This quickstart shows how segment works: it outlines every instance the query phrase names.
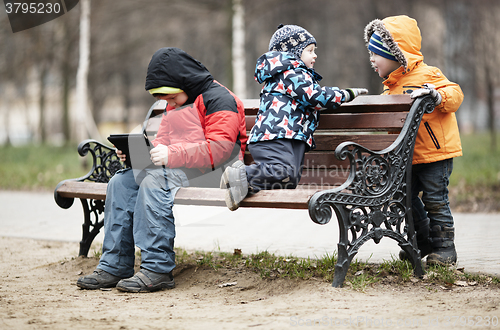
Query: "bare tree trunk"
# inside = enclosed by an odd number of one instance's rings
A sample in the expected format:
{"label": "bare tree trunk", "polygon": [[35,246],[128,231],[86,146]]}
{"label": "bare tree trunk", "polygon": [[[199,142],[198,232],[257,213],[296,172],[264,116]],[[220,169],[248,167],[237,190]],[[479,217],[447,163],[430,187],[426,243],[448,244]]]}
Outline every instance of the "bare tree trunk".
{"label": "bare tree trunk", "polygon": [[4,127],[2,128],[5,133],[5,140],[4,145],[9,146],[11,145],[10,134],[10,109],[11,102],[9,94],[9,91],[4,90],[2,94],[2,102],[4,106],[4,112],[3,119]]}
{"label": "bare tree trunk", "polygon": [[246,92],[245,55],[245,36],[244,13],[244,8],[242,0],[233,0],[233,12],[232,25],[233,29],[232,38],[232,59],[233,81],[233,91],[238,97],[242,99],[246,98]]}
{"label": "bare tree trunk", "polygon": [[39,80],[40,85],[39,104],[39,115],[40,113],[39,122],[39,127],[40,139],[41,143],[45,143],[47,139],[46,120],[45,114],[46,104],[46,76],[48,72],[47,64],[41,63],[41,70]]}
{"label": "bare tree trunk", "polygon": [[71,51],[75,44],[71,35],[71,26],[70,22],[67,18],[63,23],[64,39],[68,41],[62,46],[62,50],[61,52],[62,56],[59,62],[61,66],[62,90],[61,96],[62,114],[61,125],[65,143],[69,142],[71,138],[70,108],[69,99],[70,92],[71,68]]}
{"label": "bare tree trunk", "polygon": [[131,94],[132,96],[132,79],[131,74],[128,70],[123,72],[122,77],[122,81],[125,93],[124,94],[124,107],[123,122],[125,129],[129,129],[131,121],[131,115],[132,99]]}
{"label": "bare tree trunk", "polygon": [[83,0],[80,2],[81,6],[80,31],[80,40],[79,44],[80,48],[79,65],[77,73],[76,86],[77,114],[76,112],[76,137],[78,141],[83,140],[90,136],[91,137],[98,140],[102,140],[88,105],[88,85],[87,87],[90,56],[90,0]]}
{"label": "bare tree trunk", "polygon": [[71,135],[69,111],[69,100],[70,84],[70,80],[69,73],[70,75],[69,62],[67,61],[63,64],[62,75],[62,101],[61,99],[62,105],[62,129],[64,137],[64,140],[66,143],[71,140]]}
{"label": "bare tree trunk", "polygon": [[473,27],[477,30],[474,34],[477,38],[476,44],[477,48],[477,53],[483,55],[475,59],[481,67],[483,76],[481,79],[485,85],[483,88],[486,101],[488,123],[487,128],[490,134],[490,149],[495,152],[497,148],[496,136],[495,92],[498,85],[498,71],[500,60],[498,53],[498,43],[500,39],[498,37],[498,24],[497,20],[499,9],[495,2],[481,2],[482,6],[476,5],[474,8],[479,17],[475,19]]}
{"label": "bare tree trunk", "polygon": [[495,94],[494,81],[490,70],[486,69],[486,97],[487,101],[488,119],[488,124],[491,138],[491,142],[490,147],[492,151],[496,151],[497,147],[496,142],[495,115],[495,107],[494,109],[495,101],[494,103]]}

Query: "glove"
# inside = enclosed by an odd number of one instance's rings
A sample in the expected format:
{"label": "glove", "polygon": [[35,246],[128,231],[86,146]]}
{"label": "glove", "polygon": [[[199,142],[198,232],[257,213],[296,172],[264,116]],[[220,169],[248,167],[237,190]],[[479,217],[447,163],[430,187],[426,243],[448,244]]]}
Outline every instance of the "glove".
{"label": "glove", "polygon": [[160,144],[155,147],[155,148],[151,149],[150,153],[151,157],[151,161],[152,161],[154,165],[159,166],[164,165],[165,167],[168,163],[168,150],[169,150],[167,146]]}
{"label": "glove", "polygon": [[434,98],[435,106],[439,105],[442,101],[442,97],[440,93],[436,90],[434,85],[426,83],[421,86],[425,87],[420,89],[414,90],[411,94],[411,98],[416,98],[425,95],[430,95]]}
{"label": "glove", "polygon": [[367,94],[368,92],[368,90],[364,88],[347,88],[340,91],[344,94],[344,96],[345,102],[349,102],[351,101],[358,96],[362,94]]}

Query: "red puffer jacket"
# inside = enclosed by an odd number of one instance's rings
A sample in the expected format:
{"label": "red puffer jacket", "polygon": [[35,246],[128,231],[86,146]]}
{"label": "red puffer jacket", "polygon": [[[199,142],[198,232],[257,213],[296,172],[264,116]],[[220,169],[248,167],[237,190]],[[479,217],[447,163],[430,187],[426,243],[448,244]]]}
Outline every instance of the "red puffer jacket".
{"label": "red puffer jacket", "polygon": [[243,103],[229,90],[213,79],[209,72],[202,64],[180,49],[174,48],[163,48],[155,53],[149,65],[146,81],[146,90],[164,86],[180,88],[189,95],[188,105],[180,109],[174,109],[168,105],[160,125],[157,136],[152,142],[155,147],[160,143],[169,147],[168,167],[173,168],[183,167],[190,168],[198,168],[203,170],[214,169],[239,154],[239,159],[243,158],[247,140],[244,109]]}

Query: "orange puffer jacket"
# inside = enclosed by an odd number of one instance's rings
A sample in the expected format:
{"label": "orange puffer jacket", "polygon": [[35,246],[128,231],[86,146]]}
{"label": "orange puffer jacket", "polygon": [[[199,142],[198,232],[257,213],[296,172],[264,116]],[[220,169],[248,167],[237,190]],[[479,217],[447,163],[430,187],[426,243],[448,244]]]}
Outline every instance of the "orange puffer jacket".
{"label": "orange puffer jacket", "polygon": [[420,51],[421,45],[421,35],[416,21],[408,16],[395,16],[380,20],[374,20],[365,27],[365,41],[368,42],[372,34],[376,31],[391,51],[402,66],[393,72],[383,81],[384,87],[383,94],[410,94],[416,89],[421,88],[423,84],[428,83],[433,84],[442,97],[442,101],[431,114],[424,114],[416,140],[413,157],[413,164],[430,163],[463,155],[457,122],[455,114],[462,102],[464,95],[458,84],[449,81],[438,68],[426,65],[423,61],[423,56]]}

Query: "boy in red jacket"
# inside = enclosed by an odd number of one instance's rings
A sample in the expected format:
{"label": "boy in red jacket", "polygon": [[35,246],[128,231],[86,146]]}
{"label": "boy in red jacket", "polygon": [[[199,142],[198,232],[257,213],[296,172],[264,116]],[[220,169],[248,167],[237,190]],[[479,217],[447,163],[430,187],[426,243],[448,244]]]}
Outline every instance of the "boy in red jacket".
{"label": "boy in red jacket", "polygon": [[[156,139],[152,141],[151,160],[158,167],[146,168],[140,176],[134,174],[135,169],[129,168],[117,172],[108,183],[105,207],[103,254],[94,273],[78,278],[77,285],[84,289],[97,289],[117,286],[119,290],[129,292],[148,292],[175,287],[172,271],[175,266],[174,240],[175,236],[175,223],[172,210],[175,194],[182,186],[218,186],[223,169],[237,159],[242,159],[247,139],[243,103],[213,78],[205,66],[183,51],[176,48],[161,48],[153,56],[147,69],[146,90],[158,99],[164,100],[168,103],[160,125]],[[134,275],[135,245],[141,249],[141,270]],[[125,156],[117,151],[123,161]]]}

